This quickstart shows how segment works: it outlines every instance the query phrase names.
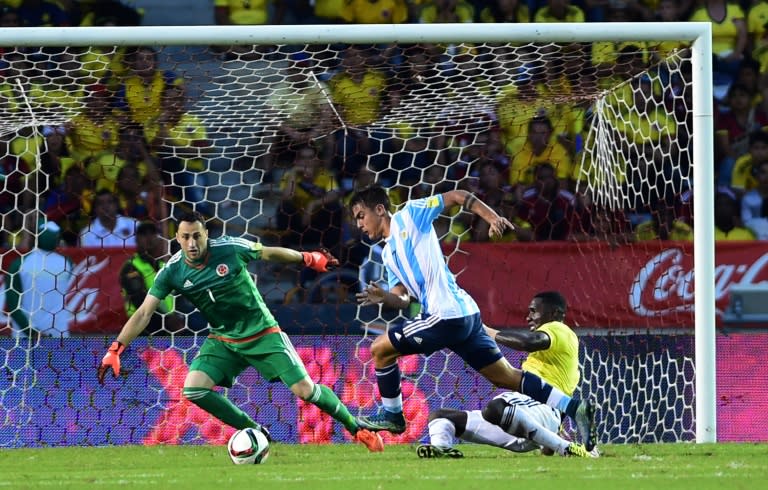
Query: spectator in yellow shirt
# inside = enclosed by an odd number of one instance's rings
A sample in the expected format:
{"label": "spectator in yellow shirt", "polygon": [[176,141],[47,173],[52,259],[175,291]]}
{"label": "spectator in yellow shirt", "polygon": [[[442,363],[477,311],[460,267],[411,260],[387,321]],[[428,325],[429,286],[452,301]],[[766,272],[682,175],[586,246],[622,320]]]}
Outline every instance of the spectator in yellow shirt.
{"label": "spectator in yellow shirt", "polygon": [[275,3],[275,13],[274,18],[270,19],[270,12],[273,2],[270,0],[215,0],[214,5],[215,9],[214,14],[216,25],[250,25],[281,24],[284,11],[284,6],[285,2],[279,1]]}
{"label": "spectator in yellow shirt", "polygon": [[511,156],[509,172],[509,184],[526,187],[534,183],[534,170],[540,163],[550,163],[555,170],[562,189],[572,189],[570,179],[573,172],[573,163],[568,151],[558,142],[552,140],[553,125],[547,117],[536,116],[529,122],[527,140],[518,154]]}
{"label": "spectator in yellow shirt", "polygon": [[370,59],[367,52],[357,46],[350,46],[345,51],[342,63],[342,71],[336,74],[330,81],[329,85],[332,101],[339,111],[346,124],[354,126],[364,126],[370,124],[378,118],[384,108],[387,82],[385,75],[371,66]]}
{"label": "spectator in yellow shirt", "polygon": [[764,1],[758,1],[753,3],[748,12],[747,17],[747,28],[752,58],[760,64],[760,71],[764,73],[768,70],[768,27],[768,2]]}
{"label": "spectator in yellow shirt", "polygon": [[474,21],[475,13],[475,9],[472,4],[464,0],[434,0],[425,2],[421,10],[419,18],[419,23],[470,23]]}
{"label": "spectator in yellow shirt", "polygon": [[[731,241],[756,240],[756,232],[743,224],[742,219],[739,207],[739,202],[735,195],[730,192],[716,192],[714,199],[714,214],[715,236],[715,241]],[[761,226],[756,226],[756,230],[760,230]],[[765,164],[762,166],[768,169]]]}
{"label": "spectator in yellow shirt", "polygon": [[157,53],[153,48],[144,46],[136,48],[126,53],[125,60],[131,71],[116,95],[116,106],[123,111],[124,123],[134,122],[144,126],[155,121],[159,117],[162,110],[162,97],[166,87],[175,84],[183,83],[182,79],[177,77],[173,72],[168,71],[164,72],[158,69]]}
{"label": "spectator in yellow shirt", "polygon": [[[743,223],[749,230],[753,232],[758,239],[764,240],[768,239],[768,161],[763,161],[753,166],[752,175],[756,182],[755,188],[749,191],[742,197],[739,224]],[[716,209],[716,224],[717,222],[717,207]]]}
{"label": "spectator in yellow shirt", "polygon": [[688,20],[692,22],[710,22],[712,26],[712,52],[714,56],[713,67],[713,82],[715,86],[728,85],[733,79],[740,63],[746,53],[748,38],[746,16],[739,3],[726,0],[710,0],[702,3],[693,12]]}
{"label": "spectator in yellow shirt", "polygon": [[150,154],[141,127],[136,125],[121,128],[118,147],[114,153],[103,153],[89,161],[86,166],[86,174],[92,184],[92,188],[97,192],[104,190],[114,193],[117,187],[118,176],[123,166],[132,164],[138,167],[142,179],[146,179],[148,185],[159,185],[162,180],[156,162]]}
{"label": "spectator in yellow shirt", "polygon": [[397,24],[406,22],[408,17],[408,6],[405,0],[346,0],[345,4],[341,10],[341,18],[348,23],[357,24]]}
{"label": "spectator in yellow shirt", "polygon": [[332,250],[339,245],[341,238],[342,213],[340,188],[333,173],[322,167],[314,149],[308,146],[297,152],[294,167],[284,174],[280,183],[280,190],[282,194],[282,200],[277,212],[276,223],[279,230],[283,231],[282,245],[309,247],[320,245]]}
{"label": "spectator in yellow shirt", "polygon": [[387,77],[373,66],[372,58],[367,52],[356,46],[350,46],[345,51],[342,63],[342,71],[336,74],[329,82],[329,88],[332,101],[346,128],[335,131],[335,149],[336,167],[342,179],[353,178],[358,169],[367,162],[368,156],[376,153],[375,142],[369,133],[368,127],[381,116],[387,107]]}
{"label": "spectator in yellow shirt", "polygon": [[315,76],[313,70],[313,61],[309,54],[301,52],[291,55],[290,65],[282,72],[282,80],[274,86],[269,96],[268,105],[270,109],[279,115],[279,127],[270,144],[270,154],[262,167],[268,176],[275,163],[291,163],[296,150],[308,145],[326,145],[328,134],[332,132],[334,119],[326,85]]}
{"label": "spectator in yellow shirt", "polygon": [[183,85],[167,86],[162,98],[163,109],[158,119],[146,127],[145,135],[152,153],[158,157],[164,180],[167,184],[166,191],[177,202],[184,202],[187,206],[200,204],[200,211],[206,214],[210,212],[203,198],[204,176],[203,171],[207,169],[207,155],[213,151],[213,143],[208,139],[206,127],[198,116],[186,110],[186,91]]}
{"label": "spectator in yellow shirt", "polygon": [[67,131],[67,148],[71,157],[81,161],[86,158],[95,156],[103,152],[114,152],[118,144],[119,128],[118,121],[114,114],[111,106],[112,96],[104,85],[95,84],[87,87],[83,110],[66,125]]}
{"label": "spectator in yellow shirt", "polygon": [[640,241],[661,240],[684,241],[693,241],[693,230],[691,226],[675,217],[674,207],[670,205],[663,199],[655,199],[651,204],[651,210],[650,219],[637,225],[635,229],[635,240]]}
{"label": "spectator in yellow shirt", "polygon": [[487,2],[487,6],[482,8],[479,15],[481,22],[496,23],[529,23],[531,20],[530,10],[526,2],[522,0],[492,0]]}
{"label": "spectator in yellow shirt", "polygon": [[[277,25],[282,24],[286,11],[286,1],[258,0],[214,0],[214,17],[217,25]],[[237,46],[213,46],[212,51],[222,53],[225,60],[231,60],[239,58],[245,60],[253,60],[260,59],[263,54],[272,48],[267,46],[239,45]]]}
{"label": "spectator in yellow shirt", "polygon": [[737,196],[742,196],[748,191],[756,187],[757,183],[753,170],[754,166],[763,162],[768,161],[768,133],[764,130],[759,130],[751,133],[749,137],[749,151],[735,161],[732,171],[726,179],[719,178],[718,182],[725,185],[728,185],[736,192]]}
{"label": "spectator in yellow shirt", "polygon": [[496,108],[496,113],[501,131],[502,140],[507,155],[513,157],[519,153],[527,142],[528,128],[532,119],[538,116],[544,116],[544,111],[541,107],[541,98],[534,83],[529,80],[524,80],[519,83],[514,83],[503,87],[497,101]]}
{"label": "spectator in yellow shirt", "polygon": [[[601,78],[615,74],[615,70],[618,64],[626,61],[622,55],[628,52],[636,52],[642,55],[643,64],[647,66],[648,56],[648,50],[647,43],[638,41],[600,41],[592,43],[592,49],[591,60]],[[629,9],[622,7],[608,7],[606,14],[606,20],[610,22],[630,22],[636,19]]]}
{"label": "spectator in yellow shirt", "polygon": [[547,0],[546,6],[539,8],[536,12],[534,18],[534,22],[541,23],[558,23],[565,22],[569,23],[578,22],[585,22],[585,15],[582,9],[577,6],[570,4],[570,0]]}

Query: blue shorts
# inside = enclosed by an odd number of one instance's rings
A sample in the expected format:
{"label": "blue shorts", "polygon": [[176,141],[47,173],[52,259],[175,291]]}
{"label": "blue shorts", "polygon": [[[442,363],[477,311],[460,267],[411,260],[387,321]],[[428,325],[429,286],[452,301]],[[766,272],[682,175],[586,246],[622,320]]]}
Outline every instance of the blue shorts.
{"label": "blue shorts", "polygon": [[392,325],[388,330],[388,338],[397,351],[402,355],[417,354],[423,354],[428,355],[444,348],[448,348],[457,354],[474,369],[478,371],[502,358],[502,354],[495,341],[485,332],[480,314],[475,314],[470,316],[442,320],[435,316],[423,315],[397,325]]}

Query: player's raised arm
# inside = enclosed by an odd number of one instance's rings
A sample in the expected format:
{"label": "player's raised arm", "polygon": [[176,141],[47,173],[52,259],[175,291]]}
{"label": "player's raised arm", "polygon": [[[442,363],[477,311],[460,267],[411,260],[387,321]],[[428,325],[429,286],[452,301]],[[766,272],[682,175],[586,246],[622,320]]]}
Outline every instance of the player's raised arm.
{"label": "player's raised arm", "polygon": [[300,252],[292,249],[281,247],[265,247],[262,248],[262,260],[287,263],[298,263],[303,262],[305,266],[310,268],[318,272],[327,272],[330,268],[338,266],[339,262],[327,249],[323,248],[317,251],[307,252]]}
{"label": "player's raised arm", "polygon": [[499,215],[491,208],[473,194],[464,190],[454,190],[442,194],[443,202],[445,208],[449,208],[455,205],[460,205],[467,211],[471,212],[479,216],[489,224],[489,238],[501,237],[506,229],[514,230],[514,225],[507,219]]}
{"label": "player's raised arm", "polygon": [[370,283],[362,292],[356,294],[357,301],[362,306],[377,304],[383,304],[386,308],[405,309],[410,305],[410,297],[404,285],[400,284],[395,285],[390,291],[386,291],[374,283]]}
{"label": "player's raised arm", "polygon": [[154,296],[147,294],[144,300],[134,314],[130,317],[121,330],[117,338],[112,344],[103,358],[97,372],[99,383],[103,384],[106,373],[111,369],[114,377],[118,377],[120,373],[120,356],[126,348],[148,325],[153,314],[156,310],[160,303],[160,300]]}

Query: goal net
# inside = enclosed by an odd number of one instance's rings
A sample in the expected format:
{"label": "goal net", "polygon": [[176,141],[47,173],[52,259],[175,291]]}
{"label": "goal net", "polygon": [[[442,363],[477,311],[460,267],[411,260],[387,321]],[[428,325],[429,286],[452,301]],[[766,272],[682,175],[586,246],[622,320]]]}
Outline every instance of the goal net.
{"label": "goal net", "polygon": [[[692,300],[678,304],[657,289],[664,279],[641,276],[671,240],[692,241],[694,153],[706,168],[707,144],[693,138],[695,125],[706,127],[701,89],[694,81],[708,70],[699,24],[670,24],[662,34],[632,25],[600,27],[510,26],[344,26],[344,33],[330,26],[239,29],[177,28],[25,30],[24,36],[0,34],[4,42],[0,91],[1,191],[3,294],[6,315],[0,327],[0,446],[144,443],[223,443],[231,431],[184,400],[180,392],[187,367],[206,335],[206,323],[183,298],[163,305],[171,312],[123,355],[127,375],[100,388],[95,383],[95,365],[131,310],[127,279],[120,271],[137,246],[152,248],[135,230],[136,223],[151,222],[162,236],[173,237],[175,217],[190,209],[204,214],[213,237],[224,234],[300,249],[328,247],[343,260],[340,270],[316,277],[292,266],[252,263],[258,287],[315,379],[334,388],[354,412],[375,409],[377,396],[369,348],[375,334],[406,315],[355,306],[354,293],[365,283],[384,280],[379,245],[364,240],[344,212],[350,194],[376,181],[388,187],[394,208],[407,200],[453,189],[470,189],[519,226],[499,244],[487,243],[487,227],[464,211],[449,209],[434,223],[450,265],[483,309],[486,322],[498,327],[525,327],[524,315],[532,292],[561,288],[572,306],[573,325],[589,329],[582,337],[583,391],[599,401],[601,442],[689,441],[714,428],[710,412],[695,403],[701,375],[715,386],[711,371],[699,372],[693,358],[711,355],[709,338],[694,348]],[[449,352],[401,360],[408,432],[387,442],[411,442],[425,437],[428,411],[439,407],[479,409],[495,390]],[[226,394],[283,440],[325,442],[346,440],[329,418],[248,370]],[[712,240],[704,232],[692,246],[679,244],[679,252],[709,278]],[[639,264],[634,282],[617,303],[602,301],[619,279],[611,259]],[[499,253],[506,258],[493,283],[478,283],[477,259]],[[545,275],[524,266],[555,250],[543,264],[560,272]],[[714,325],[714,313],[698,304],[695,317]],[[685,329],[654,330],[663,315]],[[155,256],[177,250],[172,240],[165,240]],[[693,292],[691,276],[680,279],[679,288]],[[711,191],[711,184],[697,181],[697,190]],[[627,318],[612,309],[618,304],[627,309]],[[505,351],[517,366],[523,356]],[[697,212],[697,224],[712,217]],[[115,212],[136,221],[115,220]]]}

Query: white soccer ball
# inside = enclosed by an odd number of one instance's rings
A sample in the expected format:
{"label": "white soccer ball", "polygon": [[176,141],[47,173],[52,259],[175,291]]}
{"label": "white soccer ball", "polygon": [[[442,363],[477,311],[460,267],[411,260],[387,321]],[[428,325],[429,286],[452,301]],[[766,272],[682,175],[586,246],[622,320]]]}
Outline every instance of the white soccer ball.
{"label": "white soccer ball", "polygon": [[228,441],[228,453],[233,463],[238,465],[247,464],[259,464],[263,463],[268,459],[269,451],[269,441],[262,431],[252,428],[246,428],[235,432]]}

